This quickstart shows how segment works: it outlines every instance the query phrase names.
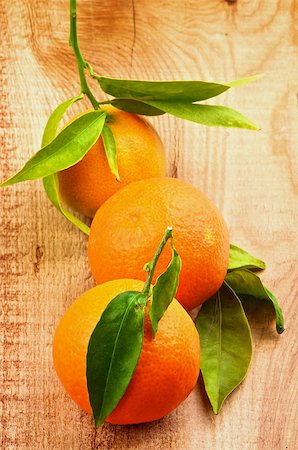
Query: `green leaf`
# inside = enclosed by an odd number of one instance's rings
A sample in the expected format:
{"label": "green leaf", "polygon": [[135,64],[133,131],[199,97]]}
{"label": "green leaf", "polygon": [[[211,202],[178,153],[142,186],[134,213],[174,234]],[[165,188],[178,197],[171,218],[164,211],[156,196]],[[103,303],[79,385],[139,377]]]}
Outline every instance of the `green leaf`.
{"label": "green leaf", "polygon": [[53,204],[61,213],[63,215],[72,223],[76,226],[83,232],[87,235],[91,234],[90,233],[90,228],[79,219],[70,213],[66,210],[64,208],[61,203],[59,193],[59,184],[57,174],[53,174],[43,178],[43,185],[48,197]]}
{"label": "green leaf", "polygon": [[229,263],[228,268],[229,271],[240,268],[246,268],[252,270],[265,270],[266,266],[265,262],[261,260],[256,258],[244,250],[239,247],[235,245],[231,244],[230,247]]}
{"label": "green leaf", "polygon": [[156,81],[130,80],[101,77],[97,77],[102,90],[107,93],[115,97],[136,99],[141,100],[178,101],[187,102],[202,101],[217,96],[231,87],[228,85],[202,81]]}
{"label": "green leaf", "polygon": [[261,301],[259,303],[260,308],[262,305],[262,300],[266,302],[270,302],[274,309],[276,317],[276,327],[277,333],[281,334],[284,330],[284,320],[282,312],[280,307],[278,303],[278,299],[264,286],[260,278],[254,273],[246,269],[238,269],[232,271],[227,274],[225,280],[228,285],[234,290],[241,300],[249,299],[253,298]]}
{"label": "green leaf", "polygon": [[116,102],[118,97],[122,101],[129,99],[144,103],[156,109],[158,113],[165,112],[181,118],[205,125],[210,126],[219,126],[245,128],[255,130],[259,129],[255,124],[241,114],[234,110],[223,106],[198,105],[192,103],[217,96],[233,86],[239,86],[257,79],[261,76],[259,75],[254,76],[224,84],[200,81],[157,81],[125,80],[96,76],[102,89],[107,93],[117,98],[111,101]]}
{"label": "green leaf", "polygon": [[115,176],[118,181],[120,181],[120,178],[118,170],[117,158],[116,149],[116,145],[113,133],[111,129],[108,125],[105,124],[102,131],[102,137],[104,145],[106,157],[112,174]]}
{"label": "green leaf", "polygon": [[135,114],[143,115],[148,116],[153,116],[162,115],[166,113],[164,112],[159,109],[146,104],[138,100],[121,98],[115,98],[117,99],[113,99],[110,103],[115,107],[121,110]]}
{"label": "green leaf", "polygon": [[257,74],[252,76],[236,80],[227,83],[225,84],[231,87],[237,87],[242,86],[251,82],[255,81],[264,77],[264,75],[262,72],[261,74]]}
{"label": "green leaf", "polygon": [[[56,174],[53,174],[43,178],[43,185],[46,193],[49,199],[52,203],[60,212],[64,216],[86,234],[89,235],[90,231],[90,228],[80,220],[64,209],[60,199],[58,178]],[[79,100],[83,98],[83,94],[68,100],[59,105],[53,112],[49,118],[44,131],[42,139],[42,147],[43,147],[50,143],[55,137],[57,133],[60,121],[67,110],[72,104]]]}
{"label": "green leaf", "polygon": [[179,276],[182,264],[181,259],[176,250],[172,244],[172,259],[165,272],[158,277],[156,282],[152,290],[152,299],[151,306],[149,311],[149,315],[152,325],[153,335],[155,336],[158,326],[158,322],[162,317],[175,296],[178,287],[179,281]]}
{"label": "green leaf", "polygon": [[100,426],[117,405],[124,393],[131,379],[136,367],[141,352],[143,339],[144,313],[147,296],[139,292],[129,291],[120,294],[113,299],[108,305],[103,313],[90,338],[87,354],[87,383],[90,401],[96,426]]}
{"label": "green leaf", "polygon": [[55,139],[36,153],[25,165],[18,173],[6,181],[1,186],[6,186],[23,181],[46,177],[47,176],[69,167],[80,161],[91,147],[97,140],[102,130],[105,121],[106,113],[102,111],[91,111],[79,117],[60,132]]}
{"label": "green leaf", "polygon": [[83,94],[80,94],[79,96],[69,99],[62,103],[53,111],[48,120],[43,133],[42,142],[42,147],[45,147],[47,145],[56,137],[59,124],[63,116],[69,107],[73,104],[79,100],[83,99]]}
{"label": "green leaf", "polygon": [[252,342],[250,328],[241,303],[232,289],[224,284],[217,293],[206,302],[202,306],[195,321],[200,337],[201,345],[201,369],[206,391],[212,406],[214,413],[218,414],[224,401],[231,392],[240,384],[247,374],[250,364],[252,356]]}
{"label": "green leaf", "polygon": [[244,128],[254,130],[260,129],[252,122],[236,110],[223,106],[218,106],[195,104],[184,102],[174,102],[146,100],[146,103],[162,110],[177,117],[207,126],[218,126],[227,127]]}

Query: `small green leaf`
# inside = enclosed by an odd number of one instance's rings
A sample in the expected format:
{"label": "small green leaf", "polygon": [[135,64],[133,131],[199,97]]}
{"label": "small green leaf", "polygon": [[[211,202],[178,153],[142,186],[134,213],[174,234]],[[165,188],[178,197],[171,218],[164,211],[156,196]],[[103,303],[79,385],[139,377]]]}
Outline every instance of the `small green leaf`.
{"label": "small green leaf", "polygon": [[139,292],[128,291],[120,294],[113,299],[104,311],[90,338],[87,354],[87,383],[89,395],[89,400],[91,405],[96,427],[100,426],[117,405],[124,393],[131,379],[136,367],[141,352],[143,339],[144,314],[147,296]]}
{"label": "small green leaf", "polygon": [[151,306],[149,311],[149,315],[152,325],[153,335],[155,336],[158,326],[158,322],[162,317],[175,296],[178,287],[179,281],[179,276],[182,264],[181,259],[176,250],[172,244],[172,259],[165,272],[158,277],[156,282],[152,290],[152,299]]}
{"label": "small green leaf", "polygon": [[80,161],[91,147],[97,140],[101,133],[105,121],[106,113],[102,111],[92,111],[79,117],[60,132],[54,140],[37,152],[25,165],[18,173],[3,183],[1,186],[6,186],[23,181],[36,179],[45,177],[52,174],[69,167]]}
{"label": "small green leaf", "polygon": [[162,115],[166,113],[164,112],[159,109],[146,104],[138,100],[121,98],[115,98],[117,99],[113,99],[110,103],[115,107],[121,110],[135,114],[143,115],[148,116],[153,116]]}
{"label": "small green leaf", "polygon": [[206,391],[212,406],[214,413],[218,414],[224,401],[231,392],[240,384],[247,374],[250,364],[252,356],[252,342],[250,328],[242,306],[237,296],[231,288],[224,284],[217,293],[206,302],[202,306],[195,321],[200,337],[201,345],[201,369]]}
{"label": "small green leaf", "polygon": [[79,219],[70,213],[66,210],[64,208],[61,203],[59,193],[59,184],[57,174],[53,174],[43,178],[43,185],[48,197],[53,204],[61,213],[63,215],[72,223],[76,226],[83,232],[87,235],[91,234],[90,233],[90,228],[84,223]]}
{"label": "small green leaf", "polygon": [[256,258],[244,250],[239,247],[235,245],[231,244],[230,247],[229,263],[228,268],[229,271],[240,268],[244,268],[252,270],[265,270],[266,266],[265,262],[261,260]]}
{"label": "small green leaf", "polygon": [[259,74],[244,78],[236,80],[227,83],[225,84],[231,87],[237,87],[242,86],[249,83],[256,81],[264,77],[264,74],[262,73],[260,74]]}
{"label": "small green leaf", "polygon": [[262,300],[266,302],[270,302],[274,309],[276,317],[276,327],[277,333],[281,334],[284,330],[284,320],[282,312],[280,307],[278,303],[278,299],[263,285],[261,279],[254,273],[246,269],[240,269],[234,270],[228,273],[225,280],[228,285],[233,289],[241,300],[249,299],[254,298],[260,300],[259,305],[261,308],[262,304]]}
{"label": "small green leaf", "polygon": [[115,97],[136,99],[141,100],[176,101],[187,102],[201,101],[219,95],[231,87],[228,85],[202,81],[156,81],[130,80],[101,77],[97,77],[100,85],[103,91]]}
{"label": "small green leaf", "polygon": [[166,112],[180,118],[198,123],[207,126],[218,126],[227,127],[244,128],[254,130],[260,129],[252,122],[236,110],[223,106],[218,106],[195,104],[184,102],[172,101],[174,102],[145,100],[145,102],[150,105],[160,109]]}
{"label": "small green leaf", "polygon": [[[80,220],[64,209],[60,199],[58,178],[56,174],[53,174],[43,178],[43,185],[46,193],[49,199],[52,203],[59,211],[63,215],[71,222],[87,235],[90,233],[90,228]],[[83,98],[83,94],[68,100],[59,105],[53,112],[49,118],[44,131],[42,139],[42,148],[48,144],[56,137],[59,125],[62,118],[65,113],[70,106],[77,101]]]}
{"label": "small green leaf", "polygon": [[79,100],[83,99],[83,94],[80,94],[79,96],[69,99],[62,103],[53,111],[48,120],[43,133],[42,142],[42,148],[49,144],[52,140],[56,137],[59,124],[68,108],[73,104]]}
{"label": "small green leaf", "polygon": [[102,137],[104,145],[106,157],[112,174],[115,176],[118,181],[120,181],[120,176],[119,176],[117,160],[116,148],[116,144],[115,139],[113,133],[111,129],[108,125],[105,124],[102,131]]}

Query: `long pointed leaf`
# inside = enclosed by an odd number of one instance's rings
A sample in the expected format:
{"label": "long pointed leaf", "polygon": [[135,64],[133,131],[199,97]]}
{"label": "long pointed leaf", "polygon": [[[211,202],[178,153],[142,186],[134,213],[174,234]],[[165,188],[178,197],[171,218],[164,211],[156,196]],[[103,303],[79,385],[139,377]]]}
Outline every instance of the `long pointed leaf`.
{"label": "long pointed leaf", "polygon": [[155,336],[158,327],[158,323],[162,317],[175,296],[178,287],[180,270],[181,270],[181,259],[174,246],[172,246],[172,259],[165,272],[160,275],[157,279],[155,284],[152,290],[152,299],[151,306],[149,311],[149,315],[152,325],[153,335]]}
{"label": "long pointed leaf", "polygon": [[91,147],[97,140],[102,130],[105,121],[106,113],[102,111],[92,111],[78,118],[60,132],[55,139],[36,153],[25,165],[18,173],[3,183],[1,186],[6,186],[23,181],[43,178],[47,176],[69,167],[80,161]]}
{"label": "long pointed leaf", "polygon": [[73,98],[67,100],[62,103],[57,107],[55,109],[50,116],[45,127],[42,138],[42,142],[41,146],[42,148],[49,144],[52,140],[56,137],[59,124],[68,108],[76,102],[83,98],[83,94],[81,94]]}
{"label": "long pointed leaf", "polygon": [[227,85],[218,83],[200,81],[153,81],[117,79],[104,77],[97,77],[100,85],[103,91],[115,97],[130,98],[140,100],[158,100],[171,101],[169,100],[191,102],[204,100],[219,95],[231,87]]}
{"label": "long pointed leaf", "polygon": [[240,301],[231,288],[224,284],[217,293],[206,302],[202,306],[195,321],[200,337],[201,345],[201,370],[204,381],[206,391],[215,414],[219,412],[224,401],[227,397],[242,381],[245,377],[249,368],[252,356],[252,344],[250,328],[242,306]]}
{"label": "long pointed leaf", "polygon": [[224,92],[230,88],[243,85],[259,79],[262,75],[257,75],[226,83],[221,83],[201,81],[154,81],[118,79],[98,76],[96,76],[103,91],[115,97],[122,98],[139,100],[141,101],[145,99],[150,100],[184,102],[192,102],[205,100],[216,96]]}
{"label": "long pointed leaf", "polygon": [[84,223],[79,219],[66,210],[61,203],[59,192],[59,185],[57,177],[57,174],[53,174],[43,178],[43,185],[48,197],[52,203],[60,212],[60,213],[87,235],[91,234],[90,233],[90,227]]}
{"label": "long pointed leaf", "polygon": [[124,393],[131,379],[135,369],[141,352],[143,339],[144,312],[147,296],[139,292],[132,292],[128,291],[120,294],[111,301],[103,313],[91,336],[88,347],[87,358],[87,383],[90,401],[96,426],[100,426],[117,405]]}
{"label": "long pointed leaf", "polygon": [[269,302],[271,303],[274,309],[276,317],[276,327],[277,333],[281,334],[285,330],[284,325],[284,320],[282,312],[277,299],[263,284],[260,278],[254,273],[248,270],[244,269],[239,269],[229,272],[226,276],[226,281],[229,286],[234,290],[241,300],[246,299],[254,298],[260,300],[259,304],[260,308],[262,305],[262,301]]}
{"label": "long pointed leaf", "polygon": [[[53,174],[43,178],[43,185],[46,193],[49,199],[52,203],[58,210],[58,211],[88,236],[90,232],[90,228],[80,220],[66,210],[64,208],[61,202],[59,192],[59,186],[58,179],[56,174]],[[62,118],[65,113],[70,106],[79,100],[83,98],[82,94],[60,104],[53,112],[50,116],[48,120],[43,134],[42,141],[42,148],[48,144],[56,137],[59,125]]]}
{"label": "long pointed leaf", "polygon": [[244,128],[254,130],[260,129],[251,121],[236,110],[223,106],[219,106],[195,104],[183,102],[176,102],[156,101],[146,100],[145,102],[150,105],[160,109],[168,113],[180,118],[198,123],[207,126],[218,126],[227,127]]}
{"label": "long pointed leaf", "polygon": [[244,250],[239,247],[235,245],[231,244],[230,247],[229,261],[228,270],[233,270],[239,268],[246,268],[252,270],[265,270],[266,266],[265,262],[253,256]]}
{"label": "long pointed leaf", "polygon": [[120,182],[120,178],[118,170],[117,157],[117,152],[115,139],[113,133],[111,129],[108,125],[105,124],[102,131],[102,137],[106,156],[111,172],[116,178]]}
{"label": "long pointed leaf", "polygon": [[252,76],[236,80],[227,83],[225,84],[231,87],[239,87],[249,83],[252,82],[256,81],[264,77],[264,75],[265,74],[261,73]]}

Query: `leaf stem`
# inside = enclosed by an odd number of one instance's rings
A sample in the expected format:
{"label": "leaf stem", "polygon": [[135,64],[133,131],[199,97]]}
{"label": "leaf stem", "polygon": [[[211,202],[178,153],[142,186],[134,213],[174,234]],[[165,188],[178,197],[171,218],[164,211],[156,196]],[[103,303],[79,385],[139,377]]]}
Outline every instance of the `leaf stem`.
{"label": "leaf stem", "polygon": [[77,21],[76,4],[76,0],[70,0],[70,31],[69,44],[73,49],[77,64],[80,79],[81,87],[81,92],[87,96],[95,109],[99,109],[99,104],[92,93],[88,85],[85,74],[85,68],[87,68],[87,63],[81,53],[78,42],[77,31]]}
{"label": "leaf stem", "polygon": [[107,100],[99,101],[98,104],[101,105],[111,104],[113,100],[112,98],[111,100]]}
{"label": "leaf stem", "polygon": [[88,70],[91,77],[95,79],[100,80],[100,75],[96,74],[93,69],[92,65],[88,62],[86,62],[86,66]]}
{"label": "leaf stem", "polygon": [[161,254],[169,238],[172,238],[172,227],[168,226],[162,239],[154,255],[150,261],[150,262],[145,265],[145,270],[147,270],[148,274],[142,293],[149,296],[150,288],[155,269],[156,265]]}

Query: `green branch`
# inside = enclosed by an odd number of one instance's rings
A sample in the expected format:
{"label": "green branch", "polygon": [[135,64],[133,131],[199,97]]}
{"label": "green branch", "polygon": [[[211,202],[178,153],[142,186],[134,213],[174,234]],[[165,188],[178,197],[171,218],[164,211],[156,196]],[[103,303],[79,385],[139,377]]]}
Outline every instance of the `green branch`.
{"label": "green branch", "polygon": [[81,53],[78,42],[77,31],[77,25],[76,0],[70,0],[70,31],[69,44],[73,49],[77,64],[79,75],[80,76],[81,90],[82,93],[87,95],[93,105],[94,109],[99,109],[99,104],[92,93],[88,85],[85,74],[85,69],[88,65]]}
{"label": "green branch", "polygon": [[172,238],[172,227],[167,227],[167,228],[163,237],[155,253],[150,262],[145,265],[145,270],[147,270],[148,274],[142,293],[149,295],[150,288],[152,280],[156,265],[161,254],[169,238]]}

